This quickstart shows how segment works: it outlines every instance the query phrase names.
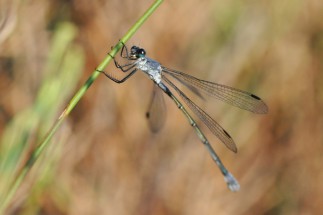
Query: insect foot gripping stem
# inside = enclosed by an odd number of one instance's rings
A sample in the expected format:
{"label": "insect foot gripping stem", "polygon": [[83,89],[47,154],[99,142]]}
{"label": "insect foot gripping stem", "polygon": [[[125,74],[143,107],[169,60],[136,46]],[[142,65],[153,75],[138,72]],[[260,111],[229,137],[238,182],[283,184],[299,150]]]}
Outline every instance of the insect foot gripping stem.
{"label": "insect foot gripping stem", "polygon": [[225,182],[227,183],[228,187],[231,191],[235,192],[239,191],[240,187],[239,183],[238,182],[230,172],[226,172],[228,173],[224,175]]}

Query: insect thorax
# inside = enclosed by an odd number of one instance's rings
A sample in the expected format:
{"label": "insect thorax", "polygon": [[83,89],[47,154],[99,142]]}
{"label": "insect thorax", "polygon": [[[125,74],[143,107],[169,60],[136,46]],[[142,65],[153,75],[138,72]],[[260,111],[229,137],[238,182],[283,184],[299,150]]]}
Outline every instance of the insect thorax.
{"label": "insect thorax", "polygon": [[157,83],[157,84],[161,82],[161,65],[157,62],[149,58],[140,58],[137,63],[137,68],[141,70],[148,75],[150,79]]}

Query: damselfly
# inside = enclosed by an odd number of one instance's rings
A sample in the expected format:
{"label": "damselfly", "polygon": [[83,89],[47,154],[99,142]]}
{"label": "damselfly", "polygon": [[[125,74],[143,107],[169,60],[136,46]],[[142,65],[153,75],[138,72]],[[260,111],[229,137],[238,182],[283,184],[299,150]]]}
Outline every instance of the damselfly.
{"label": "damselfly", "polygon": [[226,168],[195,121],[186,109],[168,87],[172,87],[186,104],[210,130],[215,135],[233,152],[237,152],[237,148],[235,143],[229,134],[213,119],[203,110],[185,95],[174,83],[170,81],[168,76],[179,82],[196,94],[200,96],[203,94],[216,98],[234,106],[250,111],[254,113],[263,114],[268,112],[268,107],[259,97],[251,93],[223,85],[199,79],[182,72],[170,69],[165,67],[155,60],[146,57],[146,51],[140,47],[132,46],[129,52],[124,43],[120,55],[129,62],[121,66],[113,57],[116,67],[126,74],[123,78],[119,79],[103,71],[96,70],[102,72],[110,79],[117,83],[122,83],[134,74],[138,70],[144,71],[155,84],[153,93],[147,114],[148,121],[153,132],[158,131],[163,125],[165,120],[161,112],[163,112],[159,104],[164,104],[162,95],[160,89],[172,99],[188,120],[195,130],[200,140],[204,144],[214,161],[221,171],[228,186],[231,191],[238,191],[240,187],[239,183],[234,177]]}

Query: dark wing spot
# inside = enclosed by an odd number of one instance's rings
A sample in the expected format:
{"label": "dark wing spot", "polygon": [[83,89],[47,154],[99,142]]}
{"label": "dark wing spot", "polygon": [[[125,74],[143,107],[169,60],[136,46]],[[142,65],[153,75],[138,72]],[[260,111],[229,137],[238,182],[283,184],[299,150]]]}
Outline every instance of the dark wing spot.
{"label": "dark wing spot", "polygon": [[223,129],[223,131],[228,137],[232,139],[230,135]]}
{"label": "dark wing spot", "polygon": [[146,118],[150,118],[150,113],[148,112],[146,112]]}
{"label": "dark wing spot", "polygon": [[250,96],[258,100],[261,100],[259,97],[253,94],[250,94]]}

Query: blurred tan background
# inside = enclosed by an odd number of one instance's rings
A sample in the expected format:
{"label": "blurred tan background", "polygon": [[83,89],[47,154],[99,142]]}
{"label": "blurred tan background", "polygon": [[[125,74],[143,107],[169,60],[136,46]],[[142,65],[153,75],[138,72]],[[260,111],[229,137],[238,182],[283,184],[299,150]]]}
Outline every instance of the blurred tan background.
{"label": "blurred tan background", "polygon": [[[267,1],[209,0],[189,0],[184,1],[165,1],[127,44],[145,47],[148,55],[170,68],[177,69],[201,78],[252,92],[266,101],[270,112],[266,115],[256,115],[230,106],[219,101],[199,102],[231,135],[239,146],[237,155],[231,152],[202,125],[202,128],[226,166],[240,182],[241,190],[235,194],[228,190],[221,174],[183,115],[166,96],[167,118],[165,126],[158,134],[151,134],[145,116],[152,88],[152,82],[140,72],[120,86],[101,75],[95,82],[54,137],[49,147],[22,184],[7,214],[141,214],[171,215],[180,214],[320,214],[323,210],[323,129],[323,0],[277,0]],[[14,176],[16,169],[21,166],[32,149],[43,137],[77,90],[85,81],[115,43],[121,38],[150,5],[152,1],[83,0],[73,1],[19,1],[1,0],[0,7],[0,132],[1,137],[0,186],[2,194]],[[112,63],[106,71],[116,70]]]}

